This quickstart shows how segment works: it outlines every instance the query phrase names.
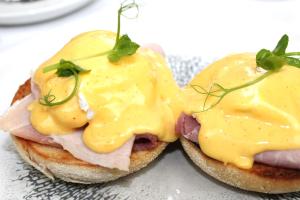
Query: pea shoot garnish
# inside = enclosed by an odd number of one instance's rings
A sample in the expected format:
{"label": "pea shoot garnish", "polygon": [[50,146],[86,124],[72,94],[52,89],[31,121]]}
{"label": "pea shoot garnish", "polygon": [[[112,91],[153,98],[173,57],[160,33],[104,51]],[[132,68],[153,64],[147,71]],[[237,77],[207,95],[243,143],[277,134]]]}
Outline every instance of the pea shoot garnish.
{"label": "pea shoot garnish", "polygon": [[[225,96],[237,90],[248,87],[257,83],[261,81],[274,73],[278,72],[285,64],[299,68],[300,68],[300,59],[296,57],[300,57],[300,52],[294,52],[286,53],[287,45],[288,47],[289,37],[284,34],[277,44],[274,50],[272,51],[265,49],[261,49],[256,55],[256,60],[257,66],[267,71],[257,78],[249,82],[247,82],[241,85],[229,88],[225,88],[225,87],[217,83],[213,83],[208,90],[203,87],[199,85],[190,85],[196,92],[202,95],[206,95],[203,103],[202,110],[197,112],[204,112],[209,110],[218,105]],[[207,106],[207,101],[209,97],[213,97],[217,99],[211,105]]]}
{"label": "pea shoot garnish", "polygon": [[50,71],[56,70],[56,75],[59,77],[69,77],[74,76],[75,80],[75,84],[73,89],[71,93],[64,99],[60,101],[54,101],[56,100],[56,96],[51,93],[51,90],[44,96],[39,100],[39,103],[45,106],[49,106],[50,107],[60,105],[65,103],[70,100],[73,96],[75,96],[78,89],[79,83],[79,73],[85,73],[91,71],[89,70],[84,69],[70,61],[66,61],[62,59],[61,59],[59,64],[54,66],[54,65],[47,67],[43,69],[43,72],[46,73]]}
{"label": "pea shoot garnish", "polygon": [[115,62],[119,60],[123,57],[126,56],[133,55],[139,47],[139,45],[131,41],[131,39],[127,36],[129,35],[123,35],[122,37],[118,39],[116,43],[114,48],[108,53],[108,58],[110,62]]}
{"label": "pea shoot garnish", "polygon": [[118,17],[117,34],[115,42],[113,49],[108,52],[108,58],[110,62],[115,62],[121,59],[122,57],[132,55],[135,53],[140,46],[136,43],[131,40],[127,34],[123,35],[120,38],[121,22],[121,16],[124,16],[128,18],[125,14],[127,10],[135,9],[136,11],[136,15],[132,18],[136,18],[138,15],[138,11],[139,11],[138,6],[135,2],[135,1],[130,2],[132,3],[127,3],[126,1],[121,4],[121,6],[118,11]]}
{"label": "pea shoot garnish", "polygon": [[74,76],[75,80],[75,84],[73,89],[69,96],[64,99],[60,101],[55,101],[56,97],[51,90],[45,95],[40,99],[39,103],[42,105],[51,107],[63,104],[70,100],[74,96],[76,95],[79,85],[79,73],[89,72],[88,71],[77,65],[73,62],[84,60],[107,55],[108,60],[111,62],[115,62],[119,61],[122,57],[133,55],[137,50],[140,46],[136,43],[131,40],[127,34],[121,36],[121,16],[129,17],[124,14],[131,9],[136,9],[136,15],[132,18],[136,18],[138,15],[138,5],[133,1],[124,1],[118,10],[118,18],[117,33],[115,42],[114,46],[111,50],[99,53],[85,57],[74,59],[68,61],[63,59],[60,60],[60,62],[46,67],[43,69],[43,73],[47,73],[54,70],[57,70],[56,73],[58,77],[67,77]]}
{"label": "pea shoot garnish", "polygon": [[[137,18],[139,12],[139,8],[135,1],[124,1],[118,10],[118,16],[117,33],[114,46],[112,49],[107,51],[84,57],[71,60],[71,61],[75,62],[76,61],[85,60],[93,58],[107,55],[109,61],[111,62],[115,62],[119,61],[122,57],[133,55],[137,50],[137,49],[141,46],[131,40],[127,34],[125,34],[121,36],[121,16],[132,19],[133,18]],[[127,16],[126,14],[129,10],[133,10],[136,14],[132,17]],[[58,65],[59,63],[55,64],[53,65]]]}

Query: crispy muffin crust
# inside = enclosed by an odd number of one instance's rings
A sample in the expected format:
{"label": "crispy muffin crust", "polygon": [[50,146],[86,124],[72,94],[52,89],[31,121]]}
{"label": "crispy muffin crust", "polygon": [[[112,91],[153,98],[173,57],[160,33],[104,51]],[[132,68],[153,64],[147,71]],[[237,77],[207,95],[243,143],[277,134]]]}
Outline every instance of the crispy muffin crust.
{"label": "crispy muffin crust", "polygon": [[[58,147],[54,147],[37,143],[32,141],[27,140],[11,135],[12,139],[15,145],[17,150],[23,159],[51,179],[58,178],[68,182],[81,183],[86,184],[99,183],[111,181],[127,175],[139,170],[145,167],[157,157],[159,156],[166,147],[168,143],[160,142],[156,148],[149,150],[132,152],[130,159],[131,159],[130,164],[129,171],[124,171],[116,169],[111,169],[97,165],[93,165],[75,158],[68,152]],[[31,93],[31,88],[30,79],[20,86],[13,99],[12,103],[22,98]]]}
{"label": "crispy muffin crust", "polygon": [[221,162],[211,158],[205,155],[198,146],[181,136],[180,140],[183,147],[185,151],[194,163],[199,167],[206,173],[220,181],[241,189],[257,192],[268,193],[284,193],[300,191],[300,170],[289,169],[285,168],[275,167],[257,163],[254,163],[252,169],[248,170],[241,169],[234,166],[230,164],[226,165]]}

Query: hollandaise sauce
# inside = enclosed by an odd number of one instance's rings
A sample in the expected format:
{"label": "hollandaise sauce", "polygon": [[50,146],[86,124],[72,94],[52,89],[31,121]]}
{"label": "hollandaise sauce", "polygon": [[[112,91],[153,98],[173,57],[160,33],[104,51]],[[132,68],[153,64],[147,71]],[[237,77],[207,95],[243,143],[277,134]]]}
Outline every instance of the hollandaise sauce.
{"label": "hollandaise sauce", "polygon": [[[277,150],[300,149],[300,83],[300,69],[290,66],[284,66],[277,72],[275,72],[263,80],[251,86],[237,90],[229,94],[220,101],[218,105],[204,112],[200,112],[203,108],[203,103],[207,95],[201,95],[189,86],[187,86],[184,92],[186,101],[188,102],[185,112],[194,116],[201,123],[201,127],[198,140],[202,151],[208,156],[220,161],[233,164],[241,168],[248,169],[252,167],[254,160],[254,156],[259,153],[270,150]],[[263,70],[257,69],[255,54],[241,54],[230,56],[220,60],[209,66],[191,81],[190,85],[200,85],[208,90],[215,82],[227,88],[238,86],[253,80],[265,73]],[[218,99],[210,95],[207,100],[206,105],[212,105]]]}
{"label": "hollandaise sauce", "polygon": [[[122,145],[136,134],[149,133],[157,136],[161,141],[170,142],[175,141],[177,138],[174,127],[177,119],[182,110],[183,105],[181,91],[173,78],[172,74],[163,57],[159,54],[149,49],[144,48],[140,48],[134,55],[125,57],[115,63],[110,63],[106,56],[101,56],[88,59],[77,60],[76,64],[90,71],[89,73],[80,74],[80,85],[77,94],[69,101],[61,105],[50,107],[42,105],[37,101],[30,106],[32,125],[41,133],[45,135],[64,134],[70,134],[76,129],[84,127],[83,140],[87,147],[97,152],[104,153],[114,151]],[[58,63],[60,59],[70,60],[74,60],[110,50],[114,46],[116,34],[105,31],[95,31],[82,34],[70,41],[67,45],[48,61],[41,65],[35,73],[33,79],[34,83],[39,87],[41,95],[47,94],[50,90],[55,96],[57,101],[61,100],[68,96],[72,91],[74,87],[74,78],[70,77],[58,77],[55,72],[43,73],[43,69],[52,64]]]}

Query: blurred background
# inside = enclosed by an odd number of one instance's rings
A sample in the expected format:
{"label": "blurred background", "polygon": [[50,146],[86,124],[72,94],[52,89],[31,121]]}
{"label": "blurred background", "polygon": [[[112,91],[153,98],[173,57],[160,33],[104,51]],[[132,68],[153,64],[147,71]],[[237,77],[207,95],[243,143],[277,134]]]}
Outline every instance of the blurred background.
{"label": "blurred background", "polygon": [[[221,57],[235,52],[255,52],[262,48],[273,48],[280,37],[286,33],[290,36],[290,51],[300,50],[300,33],[299,24],[300,14],[299,10],[300,1],[294,0],[147,0],[135,0],[140,6],[139,18],[132,20],[123,19],[122,24],[122,32],[127,33],[136,41],[141,44],[153,42],[160,44],[165,50],[167,55],[177,55],[187,57],[200,56],[204,59]],[[0,85],[1,93],[4,97],[0,102],[0,112],[4,111],[18,86],[29,77],[31,72],[42,62],[52,55],[74,36],[82,32],[98,29],[116,30],[117,16],[117,10],[122,0],[26,0],[22,3],[12,2],[17,0],[0,0]]]}

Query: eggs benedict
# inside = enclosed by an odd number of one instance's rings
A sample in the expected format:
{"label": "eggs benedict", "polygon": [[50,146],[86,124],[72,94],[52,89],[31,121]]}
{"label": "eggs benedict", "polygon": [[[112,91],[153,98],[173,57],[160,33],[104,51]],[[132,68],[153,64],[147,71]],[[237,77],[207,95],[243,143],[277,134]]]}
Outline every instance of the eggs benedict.
{"label": "eggs benedict", "polygon": [[[84,33],[74,38],[56,54],[40,66],[34,73],[33,77],[19,88],[8,111],[0,119],[0,128],[5,131],[10,132],[17,149],[23,159],[52,179],[57,178],[67,181],[81,183],[97,183],[110,181],[126,175],[145,167],[161,153],[169,142],[173,142],[179,137],[175,132],[175,123],[182,110],[181,91],[177,85],[164,58],[156,47],[140,47],[126,35],[120,36],[120,27],[118,23],[118,32],[114,33],[109,31],[95,31]],[[135,6],[137,4],[127,4],[120,7],[118,14],[119,23],[123,11]]]}
{"label": "eggs benedict", "polygon": [[184,90],[184,96],[189,103],[177,123],[177,131],[182,133],[181,142],[185,150],[194,163],[211,176],[223,182],[242,189],[259,192],[270,193],[286,193],[300,190],[300,128],[299,101],[300,97],[299,86],[300,67],[298,58],[299,52],[286,53],[288,42],[288,36],[284,35],[273,51],[263,49],[256,54],[248,53],[231,55],[213,63],[197,75]]}

